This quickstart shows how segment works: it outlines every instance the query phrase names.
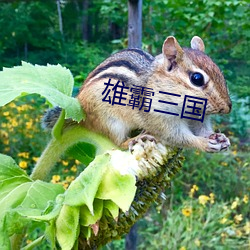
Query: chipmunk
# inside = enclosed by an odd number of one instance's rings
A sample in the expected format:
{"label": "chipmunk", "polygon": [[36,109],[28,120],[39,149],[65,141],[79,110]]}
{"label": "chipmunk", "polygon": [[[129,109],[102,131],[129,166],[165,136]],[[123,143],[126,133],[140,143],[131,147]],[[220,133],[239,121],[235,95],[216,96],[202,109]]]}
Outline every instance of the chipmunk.
{"label": "chipmunk", "polygon": [[[164,42],[162,48],[162,54],[154,57],[146,52],[139,49],[126,49],[112,55],[99,65],[89,74],[82,87],[77,97],[86,113],[86,120],[82,122],[83,126],[107,136],[116,144],[120,146],[127,146],[133,139],[128,139],[131,131],[137,129],[144,131],[139,137],[150,135],[158,141],[165,145],[196,148],[208,152],[218,152],[226,149],[231,145],[228,139],[224,134],[213,132],[210,120],[210,114],[226,114],[230,112],[232,106],[227,87],[224,77],[217,65],[204,53],[205,47],[202,39],[197,36],[193,37],[191,41],[191,48],[182,48],[174,36],[168,36]],[[113,105],[103,101],[105,86],[110,79],[114,85],[119,81],[123,83],[127,87],[139,86],[149,88],[155,92],[149,113],[137,108],[133,109],[129,106],[117,105]],[[184,119],[176,114],[181,114],[184,103],[184,97],[186,95],[199,98],[208,99],[203,122],[191,119]],[[156,110],[161,110],[165,112],[156,112]],[[172,93],[175,95],[167,94],[163,93]],[[114,96],[110,93],[111,98]]]}

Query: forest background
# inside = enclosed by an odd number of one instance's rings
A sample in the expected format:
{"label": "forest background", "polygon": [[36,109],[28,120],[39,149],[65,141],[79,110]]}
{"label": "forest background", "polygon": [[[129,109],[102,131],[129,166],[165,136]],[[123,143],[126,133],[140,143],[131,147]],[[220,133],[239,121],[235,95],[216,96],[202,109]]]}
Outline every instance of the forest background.
{"label": "forest background", "polygon": [[[233,110],[230,115],[214,118],[215,128],[219,129],[229,136],[232,144],[230,151],[219,154],[207,154],[192,150],[183,152],[186,158],[182,171],[174,180],[170,189],[165,192],[166,200],[153,206],[143,219],[137,224],[138,232],[137,249],[247,249],[250,244],[249,200],[250,182],[249,174],[250,166],[249,142],[250,118],[250,75],[249,71],[250,57],[250,1],[219,1],[213,0],[191,1],[143,0],[142,48],[155,56],[161,52],[161,46],[167,36],[174,35],[182,46],[188,47],[191,39],[195,35],[201,36],[205,43],[207,53],[221,68],[227,81],[233,103]],[[108,0],[17,1],[0,1],[0,68],[20,65],[22,60],[35,64],[61,64],[69,68],[74,76],[77,91],[90,71],[112,53],[128,46],[127,30],[128,16],[128,3],[124,0],[113,1]],[[47,106],[38,96],[31,96],[27,105],[27,97],[0,109],[0,153],[12,155],[22,168],[30,172],[30,167],[37,159],[46,144],[48,136],[41,128],[40,119]],[[65,187],[81,172],[82,165],[65,157],[58,165],[57,170],[51,177],[52,182],[62,183]],[[123,239],[106,246],[107,249],[123,249],[125,244]],[[33,230],[34,238],[41,232]],[[32,241],[32,236],[25,241]]]}

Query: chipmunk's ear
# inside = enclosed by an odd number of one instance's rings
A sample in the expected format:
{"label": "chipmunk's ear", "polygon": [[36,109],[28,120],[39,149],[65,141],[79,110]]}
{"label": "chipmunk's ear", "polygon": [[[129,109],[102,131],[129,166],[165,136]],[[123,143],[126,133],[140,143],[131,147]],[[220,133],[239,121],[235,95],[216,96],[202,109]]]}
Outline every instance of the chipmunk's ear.
{"label": "chipmunk's ear", "polygon": [[196,36],[194,36],[191,41],[191,48],[194,49],[199,50],[203,52],[205,51],[205,46],[203,41],[200,37]]}
{"label": "chipmunk's ear", "polygon": [[181,60],[184,52],[183,51],[176,39],[175,37],[171,36],[169,36],[164,42],[162,49],[162,52],[165,57],[171,62]]}

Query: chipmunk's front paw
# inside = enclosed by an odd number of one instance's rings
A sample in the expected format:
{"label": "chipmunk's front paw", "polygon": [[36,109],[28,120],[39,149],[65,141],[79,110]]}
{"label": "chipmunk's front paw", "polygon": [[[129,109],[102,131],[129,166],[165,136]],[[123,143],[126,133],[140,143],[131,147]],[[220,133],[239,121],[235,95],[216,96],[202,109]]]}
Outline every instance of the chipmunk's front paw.
{"label": "chipmunk's front paw", "polygon": [[156,141],[155,137],[152,136],[148,134],[142,134],[140,135],[139,135],[131,139],[131,142],[130,140],[128,144],[129,146],[129,150],[132,151],[133,146],[138,143],[143,146],[147,140],[149,141],[156,142]]}
{"label": "chipmunk's front paw", "polygon": [[209,152],[218,152],[227,150],[230,146],[230,142],[229,140],[224,134],[220,133],[213,133],[215,134],[211,134],[208,139],[208,147],[206,151]]}

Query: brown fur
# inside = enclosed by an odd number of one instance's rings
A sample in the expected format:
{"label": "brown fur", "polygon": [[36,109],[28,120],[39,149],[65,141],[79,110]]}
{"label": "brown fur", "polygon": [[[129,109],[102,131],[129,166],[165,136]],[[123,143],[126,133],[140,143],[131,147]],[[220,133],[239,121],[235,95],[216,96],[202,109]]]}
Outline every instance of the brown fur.
{"label": "brown fur", "polygon": [[[155,58],[145,52],[136,49],[121,51],[111,56],[98,66],[94,71],[90,73],[83,86],[78,96],[78,98],[84,109],[87,115],[84,125],[93,130],[105,134],[110,138],[118,145],[124,143],[128,138],[130,131],[136,129],[141,129],[151,134],[158,140],[165,144],[174,145],[181,147],[195,147],[205,151],[212,152],[218,151],[230,145],[227,138],[227,143],[211,141],[208,137],[213,133],[208,115],[205,119],[203,123],[192,120],[155,112],[154,109],[159,109],[159,104],[158,100],[163,100],[178,103],[178,106],[168,105],[165,104],[161,105],[161,109],[180,114],[182,107],[184,95],[189,95],[208,99],[206,114],[217,113],[226,113],[230,112],[231,104],[224,77],[219,69],[209,57],[203,53],[204,47],[203,41],[198,37],[193,37],[191,45],[197,49],[182,49],[174,37],[168,37],[163,44],[163,53]],[[104,83],[110,79],[112,84],[116,84],[117,80],[124,81],[126,86],[139,85],[154,89],[155,94],[152,98],[152,102],[151,111],[147,113],[137,108],[133,110],[128,106],[112,105],[102,101],[102,93],[105,87]],[[194,86],[190,81],[188,74],[194,70],[200,70],[206,74],[208,79],[205,85],[201,87]],[[171,96],[167,96],[159,93],[159,91],[164,91],[176,94],[180,94],[182,98]]]}

